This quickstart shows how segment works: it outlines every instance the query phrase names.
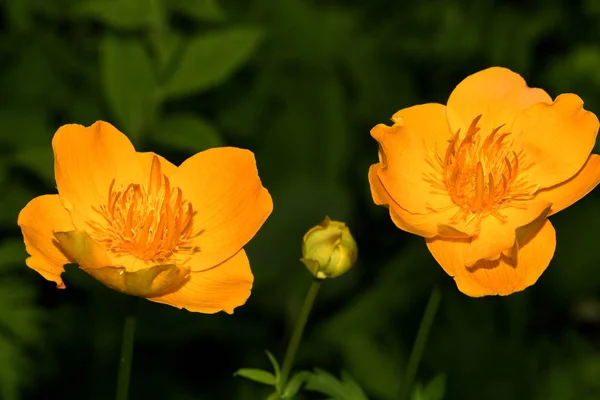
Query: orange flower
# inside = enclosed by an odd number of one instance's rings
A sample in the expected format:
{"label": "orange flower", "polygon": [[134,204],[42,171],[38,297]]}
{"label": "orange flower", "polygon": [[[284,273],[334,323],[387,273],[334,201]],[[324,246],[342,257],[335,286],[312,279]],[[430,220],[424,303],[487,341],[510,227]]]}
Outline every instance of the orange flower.
{"label": "orange flower", "polygon": [[234,308],[245,303],[250,294],[253,278],[243,246],[252,238],[272,211],[272,199],[259,179],[253,154],[249,151],[235,148],[214,148],[194,155],[177,167],[155,153],[139,153],[122,133],[106,122],[97,122],[91,126],[65,125],[56,132],[52,142],[55,159],[55,173],[58,195],[44,195],[31,200],[18,216],[29,258],[25,261],[27,265],[61,288],[65,287],[61,277],[65,264],[76,263],[91,276],[117,291],[196,312],[214,313],[222,310],[232,314]]}
{"label": "orange flower", "polygon": [[379,163],[372,165],[369,171],[369,181],[374,202],[379,205],[388,205],[392,221],[402,230],[425,237],[428,248],[445,271],[454,278],[460,291],[470,296],[507,295],[533,285],[547,267],[554,253],[556,242],[554,229],[547,217],[569,206],[590,192],[600,181],[600,156],[592,153],[598,129],[598,118],[592,113],[584,110],[582,100],[574,94],[562,94],[553,101],[544,90],[528,87],[522,78],[509,70],[495,67],[484,70],[468,77],[457,86],[450,96],[446,106],[432,103],[414,106],[397,112],[392,118],[394,126],[376,125],[370,133],[380,144]]}

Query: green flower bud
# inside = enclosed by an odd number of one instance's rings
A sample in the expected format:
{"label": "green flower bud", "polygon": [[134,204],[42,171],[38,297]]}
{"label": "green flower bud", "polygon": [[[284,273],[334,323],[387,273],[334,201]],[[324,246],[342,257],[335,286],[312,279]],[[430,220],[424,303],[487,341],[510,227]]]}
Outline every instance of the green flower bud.
{"label": "green flower bud", "polygon": [[348,228],[345,223],[337,221],[332,221],[329,217],[325,217],[325,219],[318,225],[312,228],[304,235],[302,249],[303,258],[301,260],[315,277],[319,279],[333,278],[342,275],[352,267],[356,261],[358,250],[357,245]]}

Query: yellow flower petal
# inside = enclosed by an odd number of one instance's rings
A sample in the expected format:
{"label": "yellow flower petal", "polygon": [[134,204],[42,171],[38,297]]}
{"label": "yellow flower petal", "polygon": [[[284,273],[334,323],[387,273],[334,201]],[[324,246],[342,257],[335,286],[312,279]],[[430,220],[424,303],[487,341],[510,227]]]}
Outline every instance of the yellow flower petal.
{"label": "yellow flower petal", "polygon": [[55,160],[55,174],[59,195],[66,209],[70,211],[76,229],[87,230],[87,220],[101,220],[100,215],[91,208],[108,204],[108,189],[114,179],[116,188],[132,183],[140,183],[144,182],[145,175],[136,156],[135,150],[129,139],[109,123],[99,121],[88,127],[73,124],[62,126],[55,134],[52,142]]}
{"label": "yellow flower petal", "polygon": [[190,273],[188,279],[176,291],[156,297],[148,298],[152,301],[167,304],[179,308],[184,308],[192,312],[213,313],[224,311],[231,314],[235,308],[244,304],[250,295],[253,282],[253,276],[251,272],[249,262],[244,250],[240,250],[237,254],[215,267],[207,270]]}
{"label": "yellow flower petal", "polygon": [[465,264],[470,267],[481,260],[495,260],[499,258],[503,252],[509,251],[515,244],[517,229],[525,226],[540,218],[545,219],[551,206],[551,203],[541,201],[539,202],[522,202],[515,206],[501,209],[500,212],[504,217],[503,221],[492,215],[488,215],[481,220],[481,228],[479,233],[471,242],[465,255]]}
{"label": "yellow flower petal", "polygon": [[556,246],[555,230],[547,219],[538,231],[533,232],[527,237],[519,238],[518,259],[516,266],[510,258],[503,256],[499,259],[494,261],[480,261],[472,267],[466,267],[465,255],[469,245],[468,240],[457,240],[427,239],[427,246],[436,260],[442,267],[446,273],[455,279],[458,289],[465,294],[474,297],[479,297],[489,295],[508,295],[515,292],[521,291],[535,283],[550,263]]}
{"label": "yellow flower petal", "polygon": [[536,88],[529,88],[522,77],[509,69],[498,67],[492,67],[473,74],[469,76],[459,83],[450,96],[447,103],[449,122],[453,133],[460,129],[464,133],[475,118],[481,114],[480,126],[483,132],[490,132],[495,128],[510,121],[522,111],[537,103],[551,103],[552,99],[544,90]]}
{"label": "yellow flower petal", "polygon": [[246,150],[230,147],[210,149],[197,154],[183,162],[178,169],[177,184],[194,207],[195,212],[194,221],[195,226],[201,229],[201,233],[194,239],[194,243],[200,250],[194,257],[190,264],[192,271],[198,271],[213,267],[228,259],[239,251],[256,233],[271,213],[273,205],[269,192],[263,187],[259,178],[253,153]]}
{"label": "yellow flower petal", "polygon": [[600,182],[600,155],[592,154],[588,159],[583,168],[571,179],[555,186],[541,190],[536,195],[536,200],[544,200],[553,203],[549,215],[554,214],[568,207],[583,197],[596,187]]}
{"label": "yellow flower petal", "polygon": [[110,288],[126,294],[143,297],[160,295],[178,285],[187,277],[189,270],[182,269],[173,264],[153,265],[135,269],[130,265],[118,265],[119,261],[132,262],[134,257],[113,258],[84,231],[68,231],[66,232],[55,232],[55,236],[60,244],[61,248],[87,273]]}
{"label": "yellow flower petal", "polygon": [[428,238],[439,235],[446,238],[453,237],[468,237],[478,234],[478,228],[477,224],[461,225],[454,224],[451,220],[459,210],[458,206],[452,206],[445,210],[438,212],[431,211],[426,214],[419,214],[411,213],[402,208],[388,193],[379,178],[378,173],[381,168],[381,164],[375,164],[370,167],[368,177],[373,200],[378,205],[384,205],[389,208],[390,216],[395,225],[399,228],[407,232]]}
{"label": "yellow flower petal", "polygon": [[438,104],[424,104],[401,110],[393,116],[394,126],[390,127],[380,124],[372,128],[371,135],[380,143],[380,162],[382,166],[378,173],[379,178],[389,194],[400,206],[411,213],[424,214],[431,213],[432,209],[440,210],[452,205],[452,200],[446,190],[441,186],[442,178],[438,158],[443,157],[451,135],[446,117],[445,106]]}
{"label": "yellow flower petal", "polygon": [[28,203],[18,215],[18,224],[21,228],[27,252],[31,256],[26,259],[26,264],[45,278],[56,283],[58,288],[65,288],[61,275],[64,271],[64,265],[75,262],[67,256],[59,246],[53,234],[53,230],[72,230],[73,226],[70,215],[63,206],[58,195],[44,195],[35,198]]}
{"label": "yellow flower petal", "polygon": [[516,136],[514,146],[517,151],[522,153],[523,172],[519,173],[526,181],[537,184],[541,188],[550,187],[572,178],[583,166],[588,158],[594,146],[599,125],[598,118],[592,113],[583,109],[583,102],[579,97],[573,94],[564,94],[557,97],[553,104],[537,104],[529,108],[517,118],[510,128]]}

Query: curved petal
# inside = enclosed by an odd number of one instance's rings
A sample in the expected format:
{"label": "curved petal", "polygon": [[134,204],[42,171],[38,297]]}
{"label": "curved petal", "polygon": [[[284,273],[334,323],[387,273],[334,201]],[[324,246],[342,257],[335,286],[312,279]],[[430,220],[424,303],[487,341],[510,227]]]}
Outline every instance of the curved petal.
{"label": "curved petal", "polygon": [[380,143],[380,159],[382,167],[378,173],[381,182],[393,199],[403,208],[413,213],[426,214],[433,210],[440,210],[452,205],[452,201],[441,180],[442,176],[441,162],[451,136],[448,126],[445,106],[438,104],[425,104],[404,109],[396,113],[392,118],[395,123],[392,127],[380,124],[371,129],[371,135]]}
{"label": "curved petal", "polygon": [[550,221],[546,220],[544,224],[532,236],[518,241],[521,245],[518,252],[518,260],[516,264],[509,258],[504,256],[494,261],[480,261],[472,267],[466,267],[464,258],[469,241],[434,239],[427,239],[427,246],[436,260],[448,274],[455,279],[458,289],[465,294],[474,297],[478,297],[490,295],[508,295],[515,292],[521,291],[535,283],[548,266],[553,256],[556,245],[555,231]]}
{"label": "curved petal", "polygon": [[482,132],[489,133],[495,128],[510,121],[521,112],[536,103],[551,103],[552,99],[544,90],[536,88],[529,88],[522,77],[508,69],[499,67],[492,67],[473,74],[464,79],[452,92],[447,102],[449,123],[453,133],[460,129],[464,133],[477,116],[482,115],[479,125]]}
{"label": "curved petal", "polygon": [[549,202],[541,201],[539,202],[524,202],[520,204],[501,209],[500,212],[504,218],[504,222],[492,214],[482,218],[479,235],[472,240],[465,253],[465,265],[472,266],[481,260],[496,260],[501,257],[502,253],[505,253],[514,247],[517,233],[517,229],[528,225],[537,220],[546,218],[551,206]]}
{"label": "curved petal", "polygon": [[574,177],[558,185],[539,191],[536,195],[536,200],[543,200],[552,203],[549,215],[554,214],[568,207],[582,198],[594,189],[600,182],[600,156],[596,154],[592,154],[588,159],[585,165]]}
{"label": "curved petal", "polygon": [[253,282],[253,278],[248,259],[244,250],[240,250],[237,254],[214,268],[197,272],[191,272],[188,280],[175,291],[158,297],[147,298],[155,302],[167,304],[179,308],[184,308],[190,311],[209,314],[224,311],[231,314],[235,308],[244,304],[250,295]]}
{"label": "curved petal", "polygon": [[523,159],[523,171],[518,173],[528,182],[539,185],[540,189],[550,187],[570,179],[582,168],[594,147],[599,124],[598,119],[594,114],[583,109],[583,101],[577,96],[573,94],[564,94],[557,97],[553,104],[537,104],[531,107],[521,114],[509,128],[515,135],[514,149],[520,151]]}
{"label": "curved petal", "polygon": [[472,224],[464,228],[452,223],[451,220],[459,211],[459,206],[452,206],[443,211],[437,212],[430,212],[427,214],[416,214],[408,212],[395,202],[391,197],[382,184],[379,178],[378,173],[381,168],[381,164],[375,164],[370,167],[368,177],[373,200],[375,204],[388,206],[391,219],[398,228],[407,232],[428,238],[436,236],[449,237],[469,237],[477,234],[476,225]]}
{"label": "curved petal", "polygon": [[56,283],[58,288],[65,288],[61,275],[64,271],[64,265],[73,262],[63,251],[59,246],[53,235],[53,231],[62,230],[72,230],[73,226],[70,215],[62,204],[58,195],[43,195],[33,199],[20,211],[18,218],[18,224],[21,228],[27,252],[30,256],[26,260],[26,264],[45,278]]}
{"label": "curved petal", "polygon": [[213,267],[228,259],[235,254],[255,235],[272,211],[273,205],[269,192],[262,186],[258,173],[253,153],[247,150],[229,147],[206,150],[191,157],[182,163],[178,169],[177,185],[181,188],[184,196],[192,205],[196,213],[193,222],[200,233],[193,243],[201,249],[194,257],[190,266],[192,271],[198,271]]}
{"label": "curved petal", "polygon": [[114,179],[116,188],[132,183],[143,183],[144,175],[132,144],[129,139],[109,123],[99,121],[88,127],[74,124],[61,126],[55,134],[52,142],[55,160],[55,177],[60,198],[66,209],[71,213],[75,227],[79,229],[87,229],[86,221],[92,220],[99,220],[100,216],[91,208],[107,204],[109,188]]}
{"label": "curved petal", "polygon": [[164,293],[179,285],[189,274],[189,270],[181,268],[174,264],[148,265],[143,261],[131,256],[117,257],[110,253],[97,243],[84,231],[67,231],[55,232],[54,234],[64,252],[79,265],[81,269],[109,288],[126,294],[143,297],[154,296]]}

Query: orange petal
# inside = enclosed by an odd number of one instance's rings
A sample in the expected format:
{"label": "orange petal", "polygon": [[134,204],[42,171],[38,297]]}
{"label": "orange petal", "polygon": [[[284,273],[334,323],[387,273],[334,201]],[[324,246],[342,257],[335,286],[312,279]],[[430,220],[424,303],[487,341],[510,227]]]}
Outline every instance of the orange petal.
{"label": "orange petal", "polygon": [[458,226],[452,223],[451,220],[459,210],[459,206],[453,206],[443,211],[437,212],[430,212],[426,214],[416,214],[408,212],[392,199],[379,179],[378,173],[381,168],[381,164],[375,164],[370,167],[368,177],[373,200],[375,204],[388,206],[391,219],[397,227],[407,232],[428,238],[436,236],[449,237],[467,237],[477,234],[476,225],[472,224],[466,227]]}
{"label": "orange petal", "polygon": [[451,136],[448,126],[445,106],[438,104],[425,104],[404,109],[396,113],[392,118],[395,123],[392,127],[380,124],[371,129],[371,134],[380,144],[380,159],[382,166],[378,173],[381,182],[393,199],[403,208],[411,213],[427,214],[433,210],[440,210],[452,205],[452,201],[443,184],[440,160],[446,149]]}
{"label": "orange petal", "polygon": [[480,260],[495,260],[499,258],[503,252],[509,251],[515,244],[517,229],[525,226],[541,218],[546,218],[551,206],[549,202],[539,201],[541,202],[524,202],[504,208],[499,211],[503,216],[503,221],[495,216],[491,215],[482,218],[480,225],[480,231],[477,237],[473,238],[465,254],[465,265],[472,266]]}
{"label": "orange petal", "polygon": [[229,147],[210,149],[199,153],[184,161],[178,169],[177,185],[182,189],[183,194],[193,206],[195,211],[194,224],[201,233],[197,237],[194,244],[200,248],[190,265],[192,271],[199,271],[218,265],[238,252],[256,233],[271,213],[273,205],[269,192],[262,186],[258,173],[253,153],[247,150]]}
{"label": "orange petal", "polygon": [[76,229],[87,229],[86,221],[100,217],[92,208],[107,204],[109,188],[114,178],[116,188],[131,183],[144,183],[144,174],[142,170],[134,148],[129,139],[109,123],[99,121],[88,127],[72,124],[63,126],[55,133],[52,144],[54,149],[56,182],[61,200],[65,207],[71,214]]}
{"label": "orange petal", "polygon": [[471,123],[477,116],[481,115],[479,126],[482,133],[490,133],[494,128],[511,121],[524,110],[536,103],[551,103],[552,99],[544,90],[536,88],[529,88],[522,77],[506,68],[492,67],[481,71],[467,77],[454,89],[447,102],[448,110],[448,118],[452,132],[458,131],[465,132]]}
{"label": "orange petal", "polygon": [[61,275],[64,271],[64,264],[74,263],[58,246],[53,234],[53,230],[72,230],[73,226],[70,215],[63,206],[58,195],[43,195],[33,199],[20,211],[18,218],[18,224],[21,228],[27,252],[30,256],[26,260],[27,266],[35,270],[46,279],[56,283],[58,288],[65,288]]}
{"label": "orange petal", "polygon": [[469,245],[467,240],[457,240],[427,239],[427,246],[436,260],[448,274],[455,279],[458,289],[465,294],[474,297],[479,297],[489,295],[508,295],[515,292],[521,291],[535,283],[547,267],[552,259],[556,245],[555,231],[550,221],[546,220],[542,227],[530,237],[519,240],[518,260],[515,266],[510,258],[504,256],[494,261],[480,261],[472,267],[465,267],[465,254]]}
{"label": "orange petal", "polygon": [[518,174],[530,183],[538,185],[542,188],[550,187],[570,179],[582,168],[589,156],[594,146],[599,125],[598,118],[592,113],[583,109],[583,102],[579,97],[573,94],[564,94],[557,97],[553,104],[536,104],[525,111],[509,128],[515,136],[514,148],[518,151],[522,151],[523,163],[523,171]]}
{"label": "orange petal", "polygon": [[554,214],[568,207],[582,198],[597,186],[600,182],[600,155],[592,154],[588,159],[583,168],[572,178],[558,185],[539,191],[536,195],[536,200],[543,200],[553,203],[549,215]]}
{"label": "orange petal", "polygon": [[177,291],[157,297],[152,297],[148,300],[160,303],[168,304],[178,308],[185,308],[190,311],[209,314],[224,311],[231,314],[235,308],[244,304],[250,295],[253,282],[253,276],[251,272],[249,262],[244,250],[240,250],[237,254],[214,268],[202,271],[190,273],[189,278]]}
{"label": "orange petal", "polygon": [[108,253],[84,231],[69,231],[55,232],[54,234],[64,252],[80,266],[80,268],[100,282],[112,289],[126,294],[143,297],[160,295],[178,285],[187,277],[189,270],[180,268],[174,264],[156,265],[148,265],[132,256],[115,257]]}

